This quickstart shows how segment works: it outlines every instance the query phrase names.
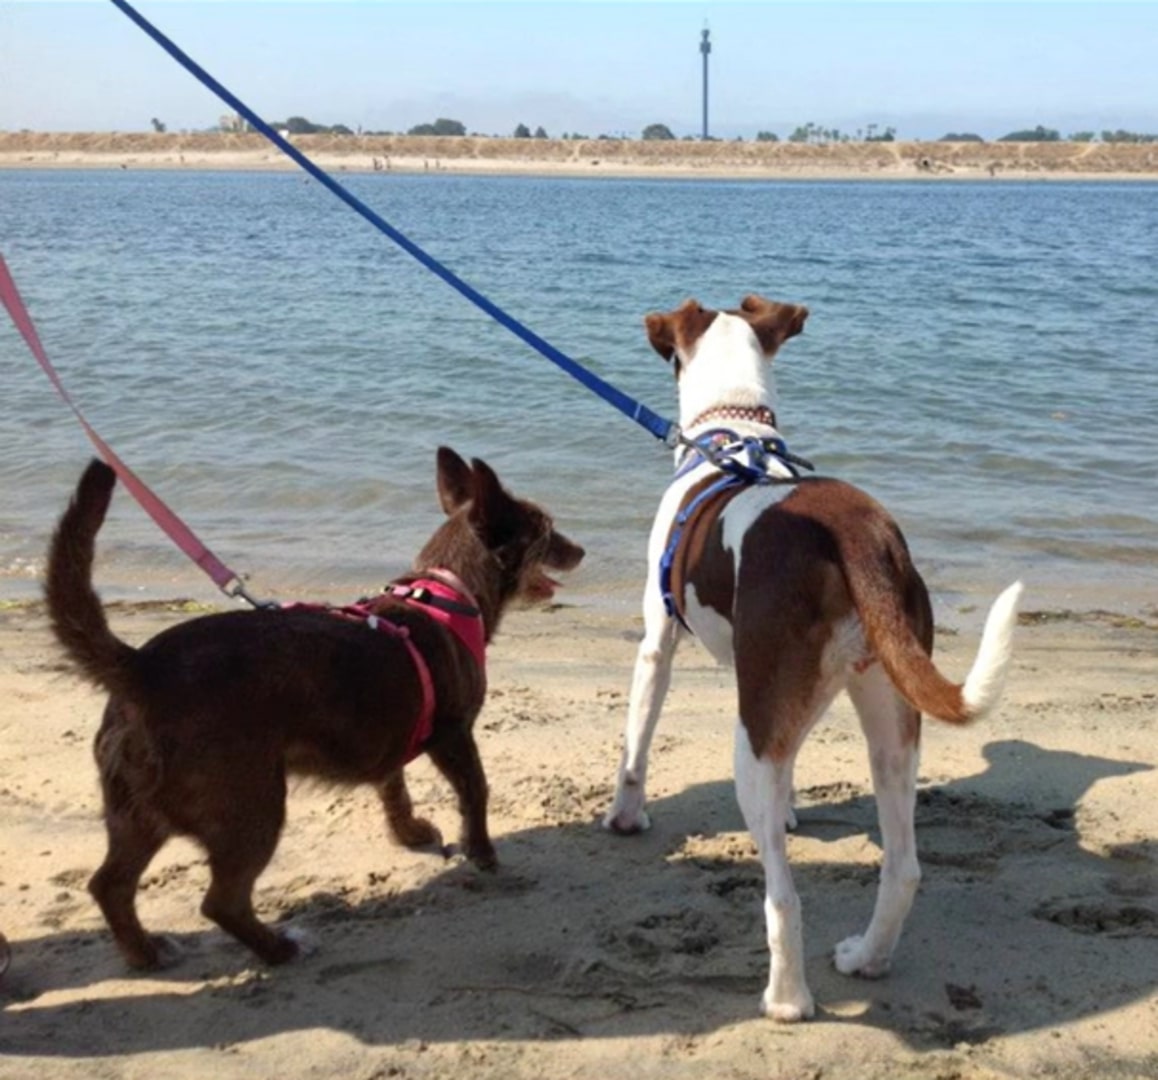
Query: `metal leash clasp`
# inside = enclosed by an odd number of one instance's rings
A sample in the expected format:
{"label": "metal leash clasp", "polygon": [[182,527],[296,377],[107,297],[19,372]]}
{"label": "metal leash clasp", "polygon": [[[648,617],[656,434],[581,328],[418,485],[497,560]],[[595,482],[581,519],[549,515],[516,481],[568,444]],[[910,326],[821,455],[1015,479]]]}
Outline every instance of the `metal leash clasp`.
{"label": "metal leash clasp", "polygon": [[279,608],[281,605],[271,600],[259,600],[249,593],[240,577],[236,577],[221,586],[222,591],[231,598],[243,601],[256,609],[270,610]]}

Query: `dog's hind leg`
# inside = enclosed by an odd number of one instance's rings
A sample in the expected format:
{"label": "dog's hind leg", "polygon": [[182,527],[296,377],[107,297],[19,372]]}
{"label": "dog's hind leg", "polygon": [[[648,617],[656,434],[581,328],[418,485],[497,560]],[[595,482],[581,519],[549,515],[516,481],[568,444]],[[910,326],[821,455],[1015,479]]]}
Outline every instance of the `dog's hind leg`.
{"label": "dog's hind leg", "polygon": [[624,744],[613,803],[603,820],[604,828],[622,835],[637,833],[650,828],[650,820],[644,808],[646,800],[645,786],[650,746],[670,684],[673,659],[680,632],[677,622],[667,615],[657,589],[649,588],[648,601],[645,607],[645,635],[639,646],[633,674]]}
{"label": "dog's hind leg", "polygon": [[916,852],[914,818],[920,715],[900,697],[879,663],[850,679],[848,689],[867,739],[883,847],[883,859],[877,897],[871,921],[864,934],[847,938],[836,946],[834,962],[840,972],[874,978],[888,974],[893,953],[918,888],[921,875]]}
{"label": "dog's hind leg", "polygon": [[207,814],[204,819],[212,823],[211,829],[195,830],[195,835],[208,851],[211,880],[201,906],[202,913],[255,952],[265,962],[272,965],[292,960],[301,950],[301,935],[290,931],[276,932],[260,921],[253,908],[252,895],[255,882],[274,854],[285,816],[286,785],[284,773],[273,769],[261,777],[255,769],[245,777],[245,790],[218,791],[215,798],[228,800],[230,812]]}
{"label": "dog's hind leg", "polygon": [[488,791],[486,779],[473,735],[465,726],[455,725],[437,737],[428,747],[428,754],[436,766],[454,788],[462,818],[462,842],[466,856],[481,869],[494,869],[498,862],[487,828],[487,809]]}
{"label": "dog's hind leg", "polygon": [[[108,850],[105,860],[89,882],[89,890],[100,908],[122,954],[130,968],[152,969],[170,966],[180,958],[180,952],[170,939],[149,935],[140,923],[135,906],[135,897],[141,876],[156,853],[167,839],[167,832],[159,823],[140,813],[134,814],[129,809],[110,806],[106,809]],[[106,800],[109,787],[106,782]]]}
{"label": "dog's hind leg", "polygon": [[765,912],[770,961],[769,981],[762,998],[762,1009],[766,1016],[779,1021],[792,1022],[811,1017],[814,1012],[814,1001],[805,979],[801,907],[787,859],[787,823],[791,809],[792,775],[796,749],[778,761],[754,753],[747,729],[741,721],[737,721],[735,735],[735,782],[738,801],[750,832],[757,846],[765,874]]}
{"label": "dog's hind leg", "polygon": [[428,820],[415,816],[402,768],[398,769],[379,786],[378,793],[383,804],[391,834],[398,843],[409,848],[419,848],[441,844],[442,838],[437,828]]}

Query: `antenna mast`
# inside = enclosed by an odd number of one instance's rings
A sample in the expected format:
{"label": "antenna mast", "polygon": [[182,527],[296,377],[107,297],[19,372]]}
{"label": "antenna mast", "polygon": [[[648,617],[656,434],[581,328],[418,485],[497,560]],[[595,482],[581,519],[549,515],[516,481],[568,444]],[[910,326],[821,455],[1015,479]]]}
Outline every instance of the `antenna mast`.
{"label": "antenna mast", "polygon": [[701,36],[701,40],[699,48],[702,55],[703,82],[702,99],[702,139],[706,141],[709,137],[708,114],[708,88],[709,56],[711,52],[711,44],[709,38],[709,30],[705,22]]}

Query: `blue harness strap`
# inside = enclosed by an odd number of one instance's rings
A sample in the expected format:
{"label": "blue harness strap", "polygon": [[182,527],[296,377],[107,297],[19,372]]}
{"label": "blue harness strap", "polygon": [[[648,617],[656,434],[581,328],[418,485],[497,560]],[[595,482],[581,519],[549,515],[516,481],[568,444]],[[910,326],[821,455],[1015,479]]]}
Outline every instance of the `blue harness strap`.
{"label": "blue harness strap", "polygon": [[295,147],[139,13],[125,0],[110,0],[113,4],[189,72],[292,160],[377,229],[456,291],[543,356],[656,437],[673,447],[678,436],[678,425],[660,416],[560,351],[491,301],[387,222]]}
{"label": "blue harness strap", "polygon": [[[689,446],[688,456],[678,467],[673,483],[707,461],[725,475],[702,491],[677,514],[660,561],[660,586],[665,610],[690,631],[674,595],[671,584],[672,572],[685,527],[702,505],[727,488],[742,485],[796,484],[801,480],[798,466],[813,470],[810,462],[789,452],[783,440],[779,437],[769,438],[742,437],[729,428],[713,428],[697,436]],[[786,475],[779,476],[768,473],[768,466],[774,460],[784,467]]]}
{"label": "blue harness strap", "polygon": [[676,517],[669,535],[669,539],[660,561],[660,585],[662,598],[668,615],[676,617],[684,628],[691,630],[684,619],[671,587],[672,571],[684,529],[699,508],[706,502],[728,488],[742,485],[748,482],[742,477],[734,474],[724,476],[699,493]]}

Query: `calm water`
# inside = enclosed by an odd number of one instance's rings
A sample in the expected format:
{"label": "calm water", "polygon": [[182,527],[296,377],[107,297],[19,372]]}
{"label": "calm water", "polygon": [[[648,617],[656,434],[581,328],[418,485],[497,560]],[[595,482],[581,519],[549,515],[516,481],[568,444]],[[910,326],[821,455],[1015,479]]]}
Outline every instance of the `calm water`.
{"label": "calm water", "polygon": [[[1143,607],[1158,602],[1158,189],[1149,184],[753,183],[371,175],[344,180],[384,217],[554,344],[666,416],[676,412],[670,370],[647,347],[640,316],[694,295],[709,306],[732,306],[749,290],[809,305],[813,318],[778,358],[781,425],[792,449],[878,495],[900,519],[944,615],[966,594],[1023,575],[1044,602]],[[400,571],[437,520],[432,458],[440,442],[490,461],[514,490],[541,500],[590,552],[571,592],[580,602],[637,604],[649,517],[671,468],[663,447],[483,316],[317,185],[297,175],[115,172],[0,172],[0,245],[64,380],[98,429],[233,568],[250,573],[259,594],[348,596]],[[7,322],[0,326],[3,420],[0,430],[0,597],[33,592],[47,534],[90,451],[79,430]],[[108,594],[218,596],[123,494],[102,534],[100,580]]]}

